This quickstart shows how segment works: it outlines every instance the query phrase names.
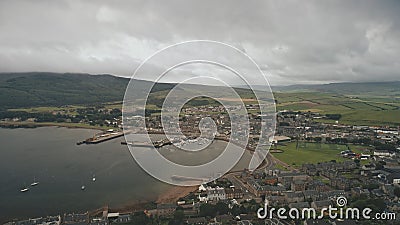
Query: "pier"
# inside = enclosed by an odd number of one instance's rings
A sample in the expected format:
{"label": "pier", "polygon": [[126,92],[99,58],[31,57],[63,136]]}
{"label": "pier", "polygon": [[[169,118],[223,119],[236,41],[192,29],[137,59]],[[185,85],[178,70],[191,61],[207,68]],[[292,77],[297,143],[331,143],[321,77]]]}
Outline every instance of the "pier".
{"label": "pier", "polygon": [[122,143],[121,141],[121,145],[127,145],[137,147],[149,147],[149,148],[153,146],[151,143],[147,142],[127,142],[123,141]]}
{"label": "pier", "polygon": [[120,131],[121,132],[114,132],[113,130],[109,130],[109,131],[94,135],[92,138],[89,138],[83,141],[78,142],[76,143],[77,145],[86,144],[96,144],[104,142],[110,140],[120,137],[124,136],[124,132]]}
{"label": "pier", "polygon": [[[124,136],[124,132],[123,131],[115,132],[113,130],[109,130],[106,132],[101,133],[95,135],[91,138],[76,143],[77,145],[86,144],[96,144],[100,143],[120,137]],[[150,142],[129,142],[123,141],[122,140],[121,145],[127,145],[135,147],[145,147],[152,148],[150,147],[159,148],[165,146],[174,144],[168,139],[164,139],[162,140]],[[247,150],[251,152],[252,152],[256,151],[254,147],[247,146],[243,146],[243,145],[234,141],[232,141],[232,143]],[[220,135],[221,136],[216,136],[215,135],[214,140],[218,140],[228,142],[230,141],[228,137]],[[153,132],[149,132],[148,134],[154,134]],[[157,133],[159,132],[154,132]]]}
{"label": "pier", "polygon": [[127,145],[137,147],[147,147],[152,148],[150,147],[160,148],[167,145],[171,145],[172,143],[167,139],[163,139],[163,140],[152,142],[153,143],[147,142],[121,142],[122,145]]}

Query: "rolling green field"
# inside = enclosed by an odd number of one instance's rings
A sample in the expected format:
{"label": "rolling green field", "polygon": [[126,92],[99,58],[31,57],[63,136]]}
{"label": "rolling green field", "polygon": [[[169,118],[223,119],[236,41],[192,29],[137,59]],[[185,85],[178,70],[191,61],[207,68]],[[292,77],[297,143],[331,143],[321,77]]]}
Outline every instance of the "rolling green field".
{"label": "rolling green field", "polygon": [[[31,73],[2,73],[0,77],[0,111],[10,110],[14,111],[39,112],[55,112],[62,111],[69,114],[73,114],[76,108],[90,106],[103,105],[107,108],[120,108],[129,79],[110,75],[68,74],[33,72]],[[278,110],[309,111],[324,114],[341,114],[342,116],[338,123],[344,124],[369,125],[385,125],[396,126],[400,125],[400,82],[375,82],[371,83],[338,83],[318,85],[308,85],[280,87],[273,88]],[[162,106],[163,99],[176,84],[158,83],[154,85],[151,81],[136,80],[138,91],[153,87],[147,103],[156,109]],[[236,92],[249,104],[253,104],[254,93],[247,89],[235,88]],[[199,99],[190,103],[193,105],[214,104],[217,102],[206,99]],[[332,120],[321,120],[323,122],[336,123]],[[184,87],[189,90],[193,87],[188,85]]]}
{"label": "rolling green field", "polygon": [[74,105],[67,105],[69,106],[57,107],[39,107],[23,108],[13,109],[9,109],[9,111],[22,111],[30,113],[44,113],[61,112],[68,115],[77,115],[77,114],[76,110],[85,108],[84,106]]}
{"label": "rolling green field", "polygon": [[[379,98],[363,99],[324,93],[313,93],[303,92],[301,93],[275,93],[275,97],[277,101],[277,110],[307,111],[325,114],[341,114],[342,116],[339,121],[340,124],[359,125],[367,125],[380,126],[385,125],[396,126],[400,125],[400,102],[392,99]],[[53,112],[62,111],[68,114],[75,114],[76,109],[85,107],[81,105],[69,105],[60,107],[55,106],[39,107],[31,107],[7,109],[11,111],[24,111],[33,113],[38,112]],[[166,91],[162,91],[151,94],[152,99],[147,106],[150,109],[161,109],[157,104],[161,104]],[[103,103],[105,108],[121,108],[123,103],[114,101],[114,102]],[[318,119],[317,122],[331,123],[335,123],[335,120],[322,119]],[[256,110],[252,113],[258,113]],[[209,104],[213,104],[211,101]],[[248,102],[249,104],[254,102]]]}
{"label": "rolling green field", "polygon": [[[277,101],[277,110],[307,111],[316,112],[323,114],[341,114],[342,118],[338,122],[342,124],[359,125],[389,125],[393,126],[400,125],[400,103],[398,99],[389,97],[383,98],[373,97],[369,98],[365,96],[363,97],[355,97],[340,95],[326,93],[308,92],[301,93],[275,93],[275,97]],[[336,122],[333,120],[320,120],[320,122],[332,123]]]}
{"label": "rolling green field", "polygon": [[[302,164],[309,163],[327,162],[328,161],[335,160],[339,162],[347,160],[341,156],[340,157],[340,152],[348,149],[346,145],[332,144],[313,143],[299,142],[298,148],[296,148],[296,142],[292,142],[285,145],[280,145],[276,148],[283,151],[282,153],[272,153],[274,157],[275,157],[284,162],[295,167],[301,167]],[[354,145],[349,145],[351,150],[357,153],[362,153],[365,148],[367,147]]]}

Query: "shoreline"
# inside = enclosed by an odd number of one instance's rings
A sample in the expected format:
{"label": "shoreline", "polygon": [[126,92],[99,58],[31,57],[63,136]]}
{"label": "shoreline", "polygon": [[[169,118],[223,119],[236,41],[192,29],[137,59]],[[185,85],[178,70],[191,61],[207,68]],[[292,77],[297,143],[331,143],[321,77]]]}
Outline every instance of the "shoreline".
{"label": "shoreline", "polygon": [[[194,192],[198,189],[198,185],[196,186],[173,186],[164,192],[155,197],[154,201],[138,201],[122,204],[112,207],[112,210],[117,210],[121,211],[130,210],[140,210],[146,205],[152,203],[175,203],[181,198],[186,196],[192,192]],[[52,127],[62,127],[70,129],[86,129],[102,131],[109,129],[108,127],[104,127],[92,126],[84,124],[68,123],[45,122],[41,123],[33,122],[10,122],[0,121],[0,127],[9,129],[24,128]],[[90,213],[99,209],[88,209]],[[227,141],[222,139],[221,141]]]}
{"label": "shoreline", "polygon": [[[197,190],[199,186],[172,186],[164,192],[154,197],[155,200],[151,201],[136,201],[136,200],[132,202],[119,204],[115,206],[111,207],[111,210],[126,211],[134,211],[141,210],[145,206],[152,203],[175,203],[180,198],[184,197],[190,193]],[[0,128],[13,129],[23,128],[28,129],[32,129],[42,127],[52,127],[72,129],[84,129],[102,131],[109,129],[108,127],[102,127],[92,126],[84,124],[67,123],[45,122],[41,123],[33,122],[12,122],[0,121]],[[88,212],[94,212],[99,209],[88,209]]]}
{"label": "shoreline", "polygon": [[106,131],[106,130],[111,128],[112,127],[107,127],[93,126],[85,124],[71,123],[67,123],[47,122],[43,122],[37,123],[39,122],[16,122],[0,121],[0,128],[14,129],[21,128],[33,128],[31,129],[42,127],[62,127],[72,129],[86,129],[102,131]]}
{"label": "shoreline", "polygon": [[[197,190],[198,190],[198,186],[174,186],[169,189],[163,193],[158,195],[154,201],[142,201],[140,200],[111,207],[107,208],[112,212],[128,213],[141,211],[148,210],[150,205],[155,204],[161,204],[176,203],[180,199]],[[100,209],[104,209],[104,207],[90,210],[87,211],[91,214],[94,214],[98,213]]]}
{"label": "shoreline", "polygon": [[156,201],[154,202],[159,203],[171,203],[176,202],[180,199],[178,198],[182,198],[186,196],[192,192],[194,192],[199,189],[197,188],[200,186],[173,186],[172,188],[159,195]]}

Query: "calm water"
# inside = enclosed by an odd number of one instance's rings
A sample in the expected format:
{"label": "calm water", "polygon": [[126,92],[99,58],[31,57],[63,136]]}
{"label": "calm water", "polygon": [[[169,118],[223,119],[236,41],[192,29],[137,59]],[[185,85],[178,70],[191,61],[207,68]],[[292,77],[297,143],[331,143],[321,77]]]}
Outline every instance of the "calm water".
{"label": "calm water", "polygon": [[[143,171],[133,160],[127,147],[119,144],[124,138],[116,139],[96,145],[83,145],[77,146],[76,142],[91,136],[98,131],[83,129],[73,129],[49,127],[30,129],[0,129],[0,222],[14,218],[23,218],[59,214],[67,212],[80,212],[101,207],[105,205],[116,206],[121,206],[139,201],[155,200],[162,193],[172,187],[154,179]],[[21,194],[20,189],[24,186],[29,186],[35,178],[40,184]],[[164,149],[166,155],[173,155],[173,150],[168,147]],[[94,174],[97,178],[96,182],[91,181]],[[81,190],[82,185],[86,185],[86,191]],[[218,148],[219,144],[224,145],[218,142],[213,148]],[[237,167],[244,167],[241,162]],[[244,158],[250,158],[247,153]]]}

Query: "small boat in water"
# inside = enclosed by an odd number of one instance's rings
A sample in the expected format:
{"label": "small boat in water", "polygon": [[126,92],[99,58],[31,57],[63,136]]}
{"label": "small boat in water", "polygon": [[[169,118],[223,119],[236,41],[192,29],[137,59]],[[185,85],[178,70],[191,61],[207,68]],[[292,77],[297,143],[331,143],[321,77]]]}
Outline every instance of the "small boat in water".
{"label": "small boat in water", "polygon": [[92,180],[94,183],[96,180],[96,178],[94,174]]}
{"label": "small boat in water", "polygon": [[81,187],[81,190],[85,190],[85,186],[83,184]]}
{"label": "small boat in water", "polygon": [[39,181],[38,183],[34,177],[33,183],[31,183],[31,186],[35,186],[39,184]]}
{"label": "small boat in water", "polygon": [[29,191],[29,188],[26,187],[22,189],[21,188],[20,192],[25,192]]}

